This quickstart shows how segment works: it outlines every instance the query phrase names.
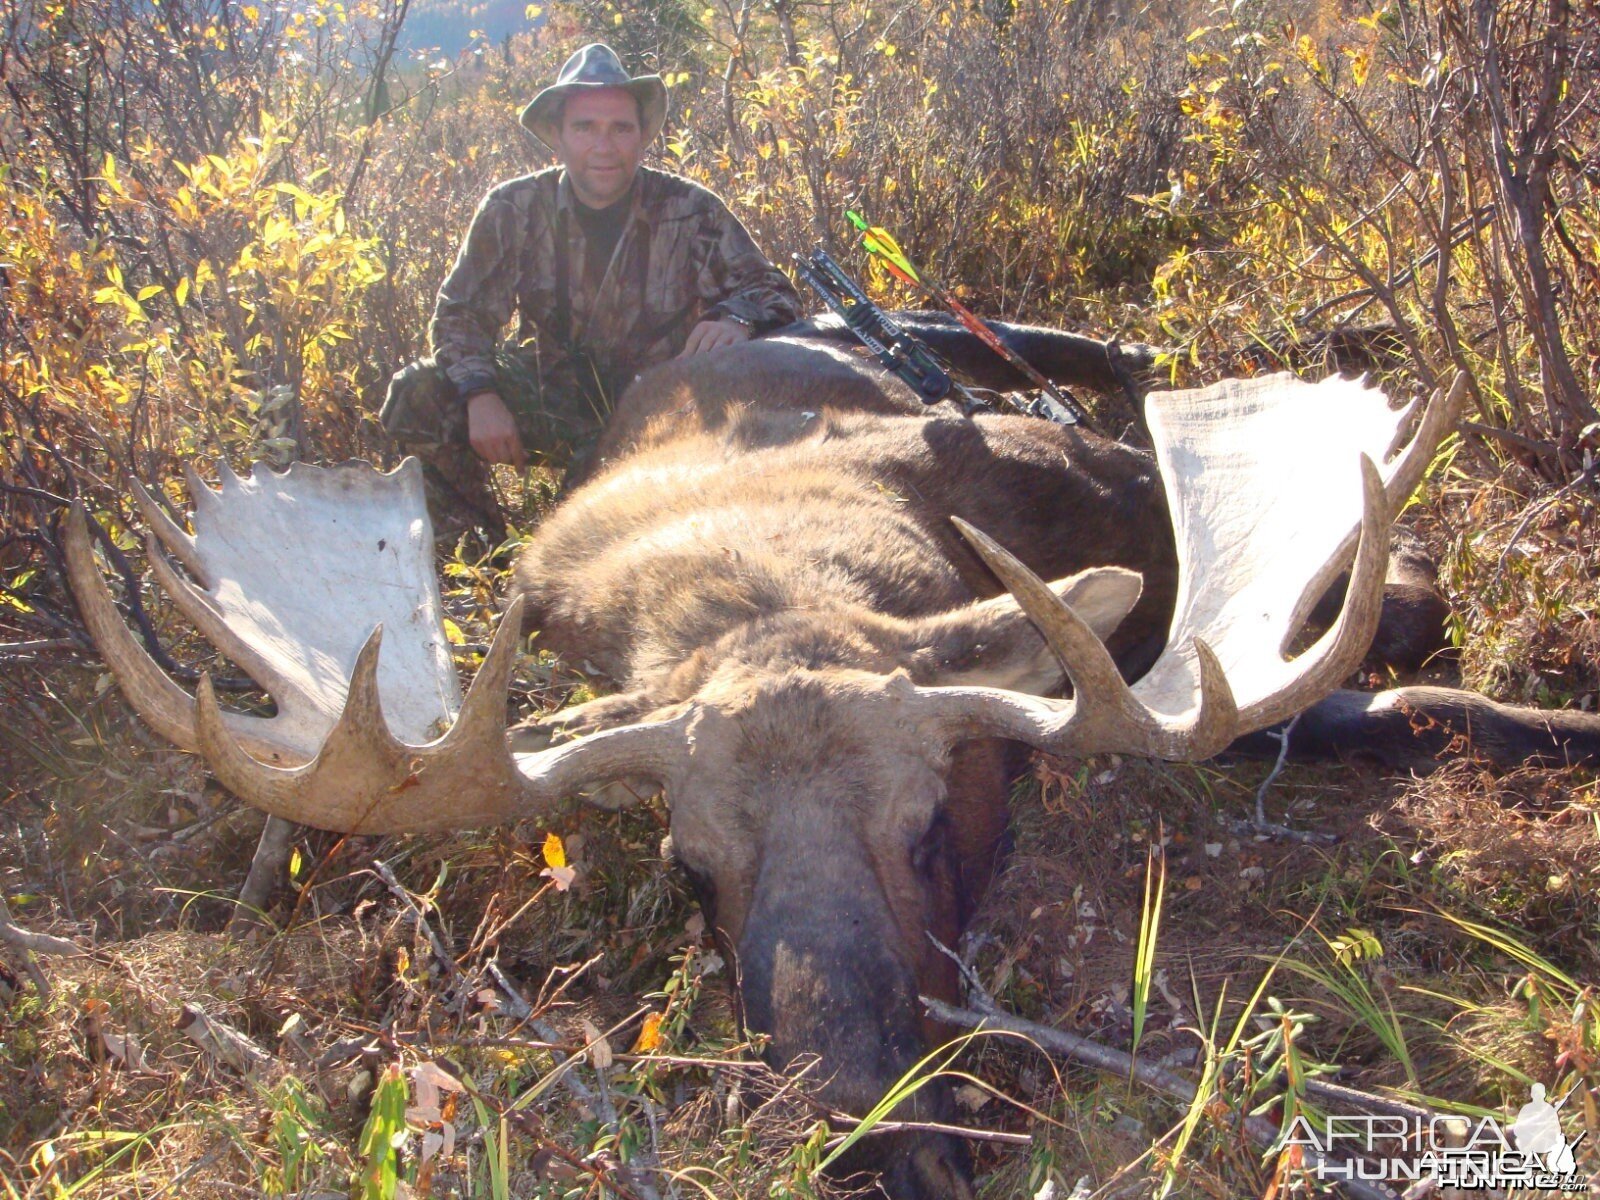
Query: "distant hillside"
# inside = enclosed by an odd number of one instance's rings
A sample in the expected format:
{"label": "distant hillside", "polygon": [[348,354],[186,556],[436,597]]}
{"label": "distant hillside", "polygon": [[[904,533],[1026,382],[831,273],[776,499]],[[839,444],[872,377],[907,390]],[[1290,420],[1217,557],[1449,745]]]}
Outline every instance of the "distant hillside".
{"label": "distant hillside", "polygon": [[531,21],[527,15],[531,0],[414,0],[401,33],[400,43],[402,50],[410,52],[437,51],[444,56],[453,57],[473,45],[471,33],[479,32],[491,42],[498,42],[507,35],[526,32],[543,24],[545,16],[542,10]]}

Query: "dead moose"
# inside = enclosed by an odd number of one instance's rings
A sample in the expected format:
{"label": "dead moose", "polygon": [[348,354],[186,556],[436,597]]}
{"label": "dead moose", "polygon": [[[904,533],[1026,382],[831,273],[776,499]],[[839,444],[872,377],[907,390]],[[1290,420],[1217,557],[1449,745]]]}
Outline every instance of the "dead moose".
{"label": "dead moose", "polygon": [[[601,451],[607,465],[554,512],[519,556],[509,605],[492,648],[463,700],[441,625],[417,463],[385,476],[362,465],[224,477],[219,494],[192,478],[193,535],[141,493],[154,575],[196,627],[275,698],[277,715],[264,719],[221,710],[206,679],[193,700],[147,656],[119,618],[78,519],[69,524],[69,562],[83,613],[127,697],[158,733],[205,756],[221,782],[250,803],[297,822],[354,833],[438,830],[526,818],[579,793],[602,805],[664,789],[673,849],[737,968],[743,1017],[781,1065],[812,1056],[828,1102],[863,1113],[927,1046],[917,993],[952,996],[952,968],[931,942],[954,943],[997,863],[1009,782],[1026,750],[1204,759],[1241,736],[1310,709],[1300,728],[1399,760],[1426,760],[1451,730],[1502,756],[1597,757],[1600,719],[1509,710],[1459,692],[1328,696],[1361,660],[1378,624],[1389,526],[1451,420],[1451,397],[1438,396],[1418,414],[1395,412],[1380,392],[1337,376],[1314,386],[1282,375],[1148,397],[1153,456],[1091,434],[1030,419],[925,410],[900,383],[823,339],[763,341],[657,368],[628,391]],[[613,693],[506,732],[506,689],[520,632],[601,674]],[[929,1200],[972,1195],[964,1149],[945,1136],[904,1133],[866,1141],[855,1165],[878,1171],[889,1196]],[[1110,348],[1046,331],[1015,331],[1046,370],[1090,386],[1116,387]],[[1333,625],[1295,657],[1286,653],[1321,593],[1348,563],[1350,584]],[[931,1087],[918,1094],[916,1116],[947,1118],[949,1099]],[[1438,719],[1432,743],[1412,744],[1419,711]],[[1131,686],[1118,667],[1142,664]]]}

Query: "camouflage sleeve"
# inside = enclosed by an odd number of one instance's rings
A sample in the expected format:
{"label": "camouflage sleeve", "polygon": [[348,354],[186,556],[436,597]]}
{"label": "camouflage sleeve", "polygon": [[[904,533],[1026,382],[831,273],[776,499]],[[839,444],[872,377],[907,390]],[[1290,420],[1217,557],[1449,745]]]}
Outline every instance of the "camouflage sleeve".
{"label": "camouflage sleeve", "polygon": [[712,224],[712,252],[700,272],[699,286],[702,299],[712,303],[704,315],[709,320],[728,314],[748,320],[759,334],[796,321],[800,316],[799,299],[789,278],[766,258],[740,221],[715,196],[709,196],[707,219]]}
{"label": "camouflage sleeve", "polygon": [[428,332],[434,357],[463,399],[475,391],[495,389],[494,356],[502,331],[513,314],[517,299],[518,243],[523,223],[515,206],[492,190],[478,206],[452,269],[439,291]]}

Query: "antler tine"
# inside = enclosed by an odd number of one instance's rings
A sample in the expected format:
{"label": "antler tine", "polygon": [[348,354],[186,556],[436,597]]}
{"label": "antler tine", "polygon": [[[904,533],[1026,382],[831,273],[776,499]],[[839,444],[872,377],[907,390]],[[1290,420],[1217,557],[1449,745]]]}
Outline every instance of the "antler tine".
{"label": "antler tine", "polygon": [[1402,443],[1397,433],[1397,444],[1391,448],[1391,453],[1398,451],[1400,455],[1392,470],[1386,489],[1387,515],[1392,520],[1419,484],[1441,440],[1456,418],[1465,400],[1467,389],[1467,375],[1458,370],[1447,393],[1443,388],[1435,389],[1426,405],[1416,431],[1407,443]]}
{"label": "antler tine", "polygon": [[452,728],[435,742],[413,746],[395,739],[384,721],[376,676],[382,628],[375,629],[357,658],[345,708],[313,762],[286,770],[254,760],[225,730],[209,677],[203,677],[198,697],[199,748],[221,782],[252,805],[295,822],[351,833],[409,833],[472,827],[520,819],[576,793],[580,786],[630,774],[648,774],[662,779],[671,763],[684,754],[683,719],[612,730],[531,755],[511,756],[505,736],[504,705],[521,629],[522,599],[518,598],[503,616],[492,646]]}
{"label": "antler tine", "polygon": [[525,597],[518,594],[502,615],[489,649],[473,679],[456,721],[444,740],[463,738],[481,727],[492,729],[504,740],[507,694],[517,659],[517,647],[521,638]]}
{"label": "antler tine", "polygon": [[[193,462],[189,461],[184,464],[183,471],[192,506],[197,514],[215,510],[219,502],[218,493],[202,480]],[[231,474],[225,459],[219,461],[219,470],[225,471]]]}
{"label": "antler tine", "polygon": [[279,769],[252,758],[225,729],[209,676],[203,676],[197,695],[198,747],[219,780],[241,798],[271,814],[304,824],[350,833],[422,832],[503,820],[512,813],[519,789],[511,772],[502,733],[492,753],[472,761],[461,754],[463,736],[446,748],[445,739],[416,748],[395,740],[384,723],[376,676],[381,625],[362,648],[352,674],[346,706],[313,761],[297,767]]}
{"label": "antler tine", "polygon": [[958,530],[1010,592],[1054,652],[1073,685],[1076,694],[1094,696],[1097,700],[1126,691],[1126,685],[1100,638],[1040,578],[992,538],[959,517],[951,517]]}
{"label": "antler tine", "polygon": [[166,559],[153,532],[146,532],[147,555],[152,573],[180,610],[212,646],[248,673],[255,682],[280,702],[294,689],[292,683],[260,653],[228,626],[207,595],[177,573]]}
{"label": "antler tine", "polygon": [[165,509],[139,481],[132,481],[132,494],[136,505],[147,526],[202,587],[210,587],[213,582],[206,571],[192,536],[181,528],[171,517]]}
{"label": "antler tine", "polygon": [[1375,636],[1381,612],[1388,548],[1389,503],[1381,474],[1369,456],[1360,456],[1363,501],[1361,522],[1345,600],[1337,620],[1311,647],[1295,659],[1295,677],[1283,687],[1240,712],[1240,735],[1285,720],[1327,694],[1358,666]]}
{"label": "antler tine", "polygon": [[1199,683],[1196,707],[1186,718],[1173,718],[1150,710],[1128,687],[1103,643],[1093,630],[1030,569],[982,532],[956,517],[961,532],[1006,586],[1057,656],[1072,683],[1075,699],[1064,705],[992,689],[924,689],[964,693],[970,709],[958,702],[945,710],[958,724],[1001,722],[1013,731],[1006,734],[1053,754],[1111,750],[1178,760],[1207,758],[1233,739],[1239,717],[1223,668],[1204,641],[1193,643],[1198,662]]}
{"label": "antler tine", "polygon": [[[180,748],[191,751],[198,747],[195,701],[163,671],[123,621],[93,555],[85,509],[76,503],[64,521],[64,547],[68,575],[84,622],[125,697],[151,729]],[[227,713],[226,726],[256,754],[278,762],[299,762],[300,755],[268,734],[263,719]]]}
{"label": "antler tine", "polygon": [[93,555],[85,508],[80,504],[74,504],[64,523],[63,540],[68,575],[84,622],[127,700],[156,733],[184,749],[193,750],[196,744],[193,700],[163,672],[124,624]]}

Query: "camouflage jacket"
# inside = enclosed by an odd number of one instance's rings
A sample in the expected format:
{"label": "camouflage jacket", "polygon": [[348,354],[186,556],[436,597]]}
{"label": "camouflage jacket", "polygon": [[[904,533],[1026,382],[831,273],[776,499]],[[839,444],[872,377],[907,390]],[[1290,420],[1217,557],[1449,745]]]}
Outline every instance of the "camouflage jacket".
{"label": "camouflage jacket", "polygon": [[[623,384],[636,372],[677,355],[697,321],[729,314],[746,319],[761,333],[799,319],[798,297],[788,279],[766,259],[738,220],[713,193],[681,177],[641,167],[634,183],[631,208],[610,263],[596,289],[590,285],[584,234],[571,208],[577,203],[562,167],[555,167],[496,186],[480,203],[452,270],[439,291],[429,332],[434,355],[461,396],[494,386],[493,355],[509,317],[519,317],[518,343],[535,342],[541,382],[547,387],[569,385],[582,368],[570,360],[585,352],[608,380]],[[558,236],[564,232],[567,247],[568,337],[560,329]]]}

